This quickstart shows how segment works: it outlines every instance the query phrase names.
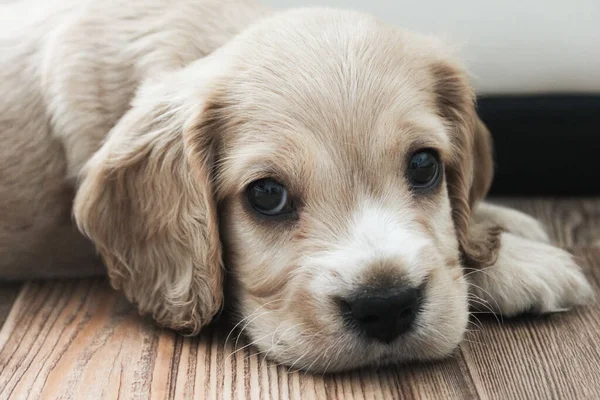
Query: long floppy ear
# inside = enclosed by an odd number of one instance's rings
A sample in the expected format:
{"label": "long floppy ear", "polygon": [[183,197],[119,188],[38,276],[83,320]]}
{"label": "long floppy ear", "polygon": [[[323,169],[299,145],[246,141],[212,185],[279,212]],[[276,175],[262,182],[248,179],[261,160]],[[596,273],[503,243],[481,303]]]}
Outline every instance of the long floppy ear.
{"label": "long floppy ear", "polygon": [[215,140],[211,107],[202,95],[183,85],[185,80],[180,76],[141,90],[129,111],[111,131],[105,143],[86,166],[74,205],[74,215],[79,227],[94,243],[104,259],[112,285],[123,291],[129,300],[136,304],[142,314],[151,314],[160,325],[194,334],[200,331],[221,309],[223,301],[223,273],[216,207],[211,179],[211,173],[215,155]]}
{"label": "long floppy ear", "polygon": [[474,208],[488,193],[493,177],[493,157],[492,138],[487,128],[477,115],[475,107],[475,96],[468,78],[461,68],[446,61],[440,61],[432,67],[437,107],[441,116],[445,119],[451,131],[451,138],[454,149],[454,156],[447,168],[447,181],[454,222],[464,265],[470,267],[483,267],[493,264],[496,258],[500,243],[500,230],[497,226],[482,224],[474,225],[470,224],[471,215]]}

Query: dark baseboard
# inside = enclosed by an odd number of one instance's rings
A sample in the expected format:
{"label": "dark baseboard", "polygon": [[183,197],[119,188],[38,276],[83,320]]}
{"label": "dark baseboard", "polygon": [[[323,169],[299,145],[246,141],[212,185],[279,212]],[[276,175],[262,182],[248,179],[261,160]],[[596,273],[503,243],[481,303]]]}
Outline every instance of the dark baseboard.
{"label": "dark baseboard", "polygon": [[478,113],[489,128],[494,138],[496,163],[496,172],[491,194],[501,195],[600,196],[600,169],[598,159],[600,151],[600,96],[562,95],[546,96],[516,96],[484,97],[478,98]]}

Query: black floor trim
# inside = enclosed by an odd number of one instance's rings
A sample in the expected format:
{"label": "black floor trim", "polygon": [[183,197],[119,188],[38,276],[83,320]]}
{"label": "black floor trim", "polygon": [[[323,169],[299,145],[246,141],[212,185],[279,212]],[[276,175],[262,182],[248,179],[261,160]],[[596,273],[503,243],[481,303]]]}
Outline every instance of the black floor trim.
{"label": "black floor trim", "polygon": [[550,96],[520,96],[482,97],[478,99],[478,111],[480,116],[490,129],[494,138],[496,158],[496,172],[492,193],[498,195],[526,195],[587,196],[600,195],[600,168],[599,164],[600,142],[600,96],[562,95]]}

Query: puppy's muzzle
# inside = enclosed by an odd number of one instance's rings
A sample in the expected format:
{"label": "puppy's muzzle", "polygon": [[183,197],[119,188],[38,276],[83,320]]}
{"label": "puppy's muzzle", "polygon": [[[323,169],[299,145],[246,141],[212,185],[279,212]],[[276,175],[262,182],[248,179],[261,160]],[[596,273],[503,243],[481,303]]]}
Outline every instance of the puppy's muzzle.
{"label": "puppy's muzzle", "polygon": [[350,328],[357,331],[370,339],[386,343],[390,343],[398,337],[410,330],[421,308],[422,289],[407,286],[384,289],[368,289],[360,290],[354,295],[340,301],[342,315]]}

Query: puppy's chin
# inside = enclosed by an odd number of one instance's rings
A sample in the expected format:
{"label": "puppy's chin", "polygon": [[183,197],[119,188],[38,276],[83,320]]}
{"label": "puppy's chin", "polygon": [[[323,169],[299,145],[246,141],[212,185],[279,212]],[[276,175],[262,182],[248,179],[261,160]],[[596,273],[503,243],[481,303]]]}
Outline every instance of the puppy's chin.
{"label": "puppy's chin", "polygon": [[419,313],[411,329],[389,343],[380,342],[369,338],[345,322],[338,312],[334,301],[307,292],[306,287],[293,289],[282,298],[261,303],[242,290],[238,298],[239,304],[243,305],[242,314],[249,322],[244,332],[248,335],[251,343],[266,357],[293,370],[306,370],[312,372],[334,372],[369,366],[378,366],[443,358],[451,354],[463,338],[468,321],[467,285],[465,278],[454,279],[447,271],[439,270],[430,275],[426,284],[424,300]]}

